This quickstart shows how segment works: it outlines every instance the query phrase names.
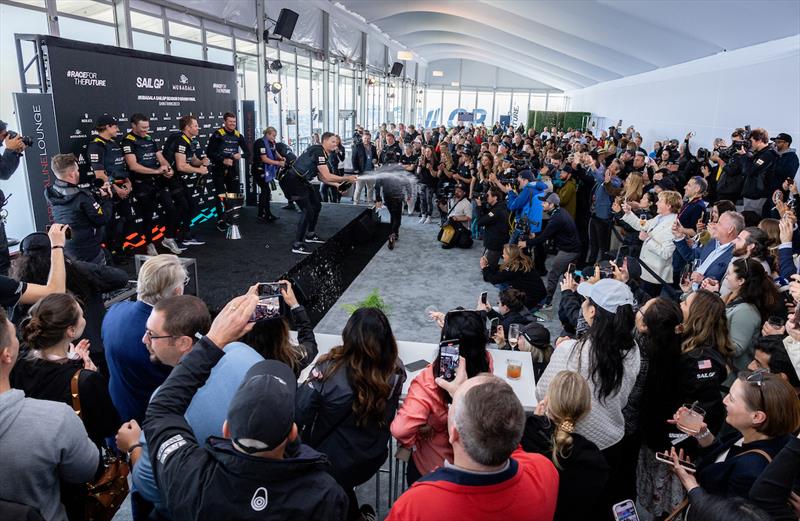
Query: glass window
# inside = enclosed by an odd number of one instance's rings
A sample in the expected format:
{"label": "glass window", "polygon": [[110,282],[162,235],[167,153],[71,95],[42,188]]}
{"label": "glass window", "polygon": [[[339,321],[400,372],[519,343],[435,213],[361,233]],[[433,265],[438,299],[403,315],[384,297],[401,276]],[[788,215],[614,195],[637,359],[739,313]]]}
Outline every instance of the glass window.
{"label": "glass window", "polygon": [[442,118],[442,91],[441,87],[430,87],[426,89],[425,96],[426,114],[425,116],[424,127],[427,128],[441,124]]}
{"label": "glass window", "polygon": [[134,49],[164,54],[164,46],[164,37],[134,31],[132,32],[133,38],[133,45]]}
{"label": "glass window", "polygon": [[544,111],[545,109],[546,94],[536,93],[532,93],[531,97],[530,106],[529,110],[538,111]]}
{"label": "glass window", "polygon": [[98,2],[93,0],[58,0],[57,5],[58,12],[98,21],[114,24],[114,17],[113,8],[110,4]]}
{"label": "glass window", "polygon": [[317,131],[321,135],[324,130],[323,127],[324,100],[323,95],[323,71],[320,69],[311,69],[311,87],[312,91],[311,104],[311,121],[312,133]]}
{"label": "glass window", "polygon": [[467,112],[474,112],[475,108],[476,98],[476,91],[470,91],[462,90],[460,98],[460,108],[462,108]]}
{"label": "glass window", "polygon": [[310,69],[303,67],[298,67],[298,100],[297,107],[298,115],[299,149],[304,150],[310,142],[311,132],[311,120],[312,116],[311,109],[311,78]]}
{"label": "glass window", "polygon": [[203,54],[201,45],[175,40],[171,40],[170,49],[171,47],[171,55],[175,56],[201,60],[203,59]]}
{"label": "glass window", "polygon": [[424,119],[425,115],[424,104],[424,96],[425,92],[423,87],[420,84],[414,91],[415,101],[415,123],[417,127],[424,126]]}
{"label": "glass window", "polygon": [[550,111],[563,112],[564,110],[564,94],[550,94],[549,98],[548,109],[546,110]]}
{"label": "glass window", "polygon": [[[270,47],[266,47],[265,52],[266,59],[273,60],[278,58],[278,50],[274,48]],[[237,39],[237,46],[239,41]]]}
{"label": "glass window", "polygon": [[45,7],[45,0],[13,0],[18,4],[22,4],[34,7],[38,7],[44,9]]}
{"label": "glass window", "polygon": [[201,29],[173,21],[169,21],[169,32],[171,38],[178,38],[198,42],[202,42],[202,38]]}
{"label": "glass window", "polygon": [[458,90],[444,89],[442,108],[442,118],[443,124],[449,127],[453,126],[457,124],[458,95],[459,94]]}
{"label": "glass window", "polygon": [[103,44],[116,46],[117,42],[115,29],[113,27],[87,21],[62,16],[59,20],[59,31],[61,37],[78,40],[86,42]]}
{"label": "glass window", "polygon": [[327,109],[328,113],[327,126],[327,130],[336,127],[337,120],[336,115],[338,100],[336,88],[337,84],[337,69],[335,65],[329,63],[327,66],[329,68],[328,79],[328,86]]}
{"label": "glass window", "polygon": [[206,31],[206,39],[207,45],[212,46],[219,47],[227,49],[232,49],[232,38],[227,35]]}
{"label": "glass window", "polygon": [[161,18],[145,14],[132,10],[130,11],[131,23],[131,28],[156,33],[163,34],[163,22]]}
{"label": "glass window", "polygon": [[[297,108],[296,77],[296,66],[285,64],[281,72],[281,78],[283,85],[281,93],[281,98],[283,113],[285,135],[287,140],[291,140],[291,145],[296,146],[297,142],[298,118]],[[303,151],[295,148],[295,153],[299,155]]]}
{"label": "glass window", "polygon": [[509,115],[510,111],[511,97],[511,93],[507,92],[496,92],[495,96],[494,111],[494,118],[495,122],[499,121],[499,117]]}
{"label": "glass window", "polygon": [[207,61],[217,63],[230,65],[234,65],[233,56],[233,52],[215,48],[209,47],[207,51]]}
{"label": "glass window", "polygon": [[479,90],[475,113],[475,124],[480,124],[482,123],[488,126],[492,126],[494,122],[493,113],[493,92],[480,92]]}
{"label": "glass window", "polygon": [[238,38],[236,40],[236,53],[244,53],[256,55],[258,52],[258,46],[257,42],[251,42],[247,40],[243,40]]}

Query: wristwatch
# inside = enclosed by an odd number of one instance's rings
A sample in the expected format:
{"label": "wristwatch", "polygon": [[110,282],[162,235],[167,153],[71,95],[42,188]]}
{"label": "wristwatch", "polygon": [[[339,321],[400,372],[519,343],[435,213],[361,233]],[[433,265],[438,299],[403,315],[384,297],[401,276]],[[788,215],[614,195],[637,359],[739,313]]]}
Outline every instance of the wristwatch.
{"label": "wristwatch", "polygon": [[133,453],[137,448],[141,449],[143,447],[141,443],[137,443],[133,445],[126,451],[127,460],[130,464]]}

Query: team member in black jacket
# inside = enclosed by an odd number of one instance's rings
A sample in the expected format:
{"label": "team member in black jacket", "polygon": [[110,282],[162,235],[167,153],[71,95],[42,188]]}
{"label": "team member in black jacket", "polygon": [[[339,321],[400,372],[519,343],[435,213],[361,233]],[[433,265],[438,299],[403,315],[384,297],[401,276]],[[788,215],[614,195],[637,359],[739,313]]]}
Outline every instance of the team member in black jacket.
{"label": "team member in black jacket", "polygon": [[575,223],[569,213],[560,208],[560,200],[557,194],[550,192],[538,197],[543,201],[543,211],[550,213],[550,220],[547,226],[531,240],[526,242],[528,246],[533,247],[544,244],[547,240],[554,239],[557,253],[548,272],[546,288],[547,294],[545,305],[550,306],[558,283],[570,264],[576,262],[580,254],[581,244]]}
{"label": "team member in black jacket", "polygon": [[215,200],[218,221],[217,228],[221,231],[226,231],[227,225],[222,219],[224,209],[221,196],[227,193],[238,193],[240,187],[239,162],[242,157],[240,150],[244,153],[245,157],[249,157],[249,150],[243,135],[236,128],[236,118],[235,114],[228,112],[223,115],[223,126],[215,131],[209,138],[207,146],[207,153],[212,165],[211,170],[212,178],[217,196]]}
{"label": "team member in black jacket", "polygon": [[288,199],[295,202],[303,213],[298,223],[292,252],[302,254],[310,254],[311,250],[305,246],[305,242],[323,243],[324,241],[314,232],[321,208],[321,202],[320,191],[310,183],[316,176],[325,184],[337,184],[347,181],[355,182],[359,176],[339,176],[332,173],[330,155],[336,152],[339,142],[339,137],[330,132],[326,132],[322,135],[321,144],[309,146],[280,180],[281,186]]}
{"label": "team member in black jacket", "polygon": [[480,197],[475,199],[479,216],[476,223],[478,227],[484,227],[484,254],[490,266],[496,266],[501,258],[504,246],[509,240],[509,229],[508,214],[505,203],[505,194],[496,187],[490,187],[486,194],[486,206]]}
{"label": "team member in black jacket", "polygon": [[253,145],[253,158],[251,172],[256,183],[259,187],[258,208],[258,218],[265,223],[279,219],[271,212],[270,206],[271,196],[271,187],[279,171],[285,167],[287,163],[286,159],[277,151],[276,144],[277,130],[273,127],[267,127],[262,138],[258,138]]}
{"label": "team member in black jacket", "polygon": [[55,183],[45,190],[45,195],[51,207],[55,222],[69,225],[71,232],[71,239],[65,244],[65,251],[73,259],[102,264],[106,264],[106,257],[101,248],[102,238],[102,228],[109,223],[112,216],[112,207],[110,189],[107,184],[96,194],[87,189],[78,188],[79,175],[77,160],[72,154],[58,154],[52,158],[51,167],[56,177]]}
{"label": "team member in black jacket", "polygon": [[386,140],[386,144],[383,148],[380,154],[380,158],[379,162],[382,164],[395,163],[399,162],[402,154],[402,150],[399,144],[396,142],[394,134],[387,133]]}
{"label": "team member in black jacket", "polygon": [[188,115],[182,117],[179,121],[179,132],[171,134],[163,145],[162,152],[175,174],[166,181],[178,212],[178,221],[179,231],[184,245],[201,245],[205,243],[190,234],[191,223],[198,210],[190,188],[200,182],[200,177],[208,174],[209,158],[199,158],[199,145],[196,139],[199,133],[198,120],[194,116]]}
{"label": "team member in black jacket", "polygon": [[87,151],[89,162],[95,178],[108,182],[111,186],[112,201],[114,210],[109,224],[105,229],[105,239],[106,245],[119,261],[125,249],[139,246],[138,239],[138,228],[135,224],[136,218],[132,204],[132,185],[126,168],[122,147],[115,141],[119,129],[117,120],[111,116],[105,114],[98,117],[95,128],[97,135],[87,144]]}
{"label": "team member in black jacket", "polygon": [[224,355],[222,347],[239,338],[252,327],[249,321],[259,299],[252,291],[229,302],[213,323],[210,330],[172,372],[148,406],[144,431],[158,484],[172,518],[206,520],[235,519],[242,520],[289,519],[340,520],[345,517],[348,501],[343,491],[327,472],[327,460],[325,456],[298,442],[294,415],[296,384],[295,375],[286,364],[272,360],[260,361],[249,370],[229,407],[222,438],[210,437],[204,448],[199,444],[184,416],[194,394],[203,385],[214,367]]}
{"label": "team member in black jacket", "polygon": [[176,255],[184,251],[176,244],[177,212],[170,193],[163,181],[172,177],[174,173],[153,139],[149,134],[149,117],[140,113],[135,113],[130,117],[131,131],[124,138],[122,148],[127,166],[133,181],[133,189],[138,211],[143,223],[144,240],[148,242],[147,253],[152,256],[159,255],[152,240],[161,235],[159,229],[154,227],[153,218],[157,203],[161,204],[166,232],[162,245]]}

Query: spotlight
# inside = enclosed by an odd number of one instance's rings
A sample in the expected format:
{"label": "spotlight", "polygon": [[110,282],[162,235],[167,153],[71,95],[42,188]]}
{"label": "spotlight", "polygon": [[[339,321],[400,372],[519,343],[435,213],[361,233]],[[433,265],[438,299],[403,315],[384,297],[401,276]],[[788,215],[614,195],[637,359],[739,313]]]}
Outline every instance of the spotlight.
{"label": "spotlight", "polygon": [[278,81],[274,82],[270,85],[270,92],[273,94],[278,94],[282,89],[282,84]]}
{"label": "spotlight", "polygon": [[277,71],[281,69],[282,69],[282,64],[280,60],[273,60],[273,61],[269,63],[269,67],[268,67],[270,71]]}

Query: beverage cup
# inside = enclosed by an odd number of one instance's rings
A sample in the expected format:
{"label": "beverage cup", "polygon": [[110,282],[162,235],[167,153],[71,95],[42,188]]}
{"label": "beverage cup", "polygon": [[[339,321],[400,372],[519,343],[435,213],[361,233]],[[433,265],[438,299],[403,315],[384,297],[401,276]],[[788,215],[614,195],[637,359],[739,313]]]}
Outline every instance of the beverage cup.
{"label": "beverage cup", "polygon": [[687,434],[694,435],[700,433],[700,427],[703,422],[706,412],[699,406],[691,404],[684,404],[684,409],[679,416],[677,424],[678,428]]}
{"label": "beverage cup", "polygon": [[508,379],[517,380],[521,377],[522,367],[521,361],[512,359],[507,360],[507,373],[506,375]]}

